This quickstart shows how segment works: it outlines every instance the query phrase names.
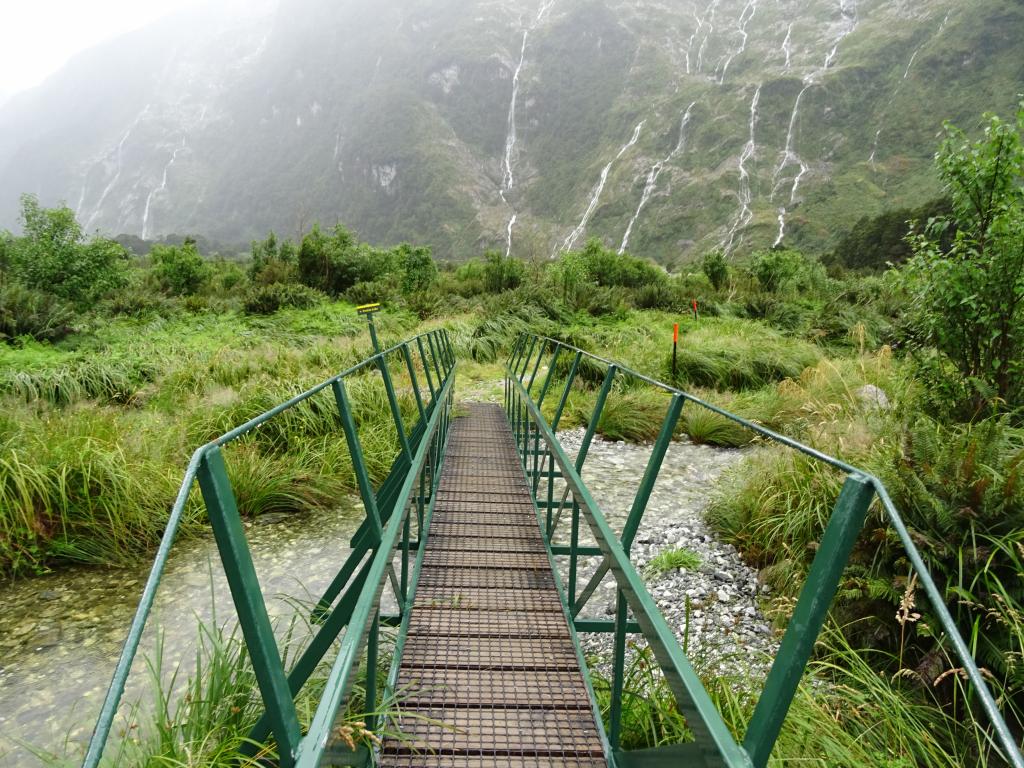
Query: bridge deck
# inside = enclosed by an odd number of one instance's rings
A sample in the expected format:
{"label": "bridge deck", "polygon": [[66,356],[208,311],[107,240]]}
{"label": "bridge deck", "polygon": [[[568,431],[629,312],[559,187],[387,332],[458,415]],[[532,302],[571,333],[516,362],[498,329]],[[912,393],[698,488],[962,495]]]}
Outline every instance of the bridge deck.
{"label": "bridge deck", "polygon": [[404,737],[385,740],[380,765],[461,768],[500,766],[515,768],[597,767],[606,765],[594,717],[511,430],[499,406],[469,404],[469,415],[454,420],[397,682],[402,714],[397,724]]}

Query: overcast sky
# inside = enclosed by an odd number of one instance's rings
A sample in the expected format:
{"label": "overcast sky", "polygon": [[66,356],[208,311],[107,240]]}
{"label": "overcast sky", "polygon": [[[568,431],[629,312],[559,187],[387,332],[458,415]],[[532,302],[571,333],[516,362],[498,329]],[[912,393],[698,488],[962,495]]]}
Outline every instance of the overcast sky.
{"label": "overcast sky", "polygon": [[200,0],[9,0],[1,4],[0,22],[3,32],[0,48],[0,98],[37,85],[56,71],[74,54],[144,25],[178,9],[197,4]]}

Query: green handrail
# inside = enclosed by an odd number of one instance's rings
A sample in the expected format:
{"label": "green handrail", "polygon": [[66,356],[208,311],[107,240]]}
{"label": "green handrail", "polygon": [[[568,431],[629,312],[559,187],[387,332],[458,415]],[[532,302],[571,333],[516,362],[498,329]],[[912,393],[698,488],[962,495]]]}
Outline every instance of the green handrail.
{"label": "green handrail", "polygon": [[[836,591],[841,575],[873,498],[877,497],[904,547],[995,732],[995,745],[1013,768],[1024,768],[1024,758],[922,559],[884,485],[874,475],[711,404],[687,392],[553,338],[522,333],[507,361],[505,408],[516,436],[535,432],[546,443],[544,462],[531,472],[530,463],[540,453],[525,440],[518,442],[525,471],[538,481],[547,462],[547,502],[533,494],[538,507],[547,509],[546,538],[552,553],[570,555],[568,595],[561,594],[577,629],[615,632],[609,742],[619,765],[661,764],[661,758],[699,753],[707,765],[765,767]],[[629,559],[629,550],[683,406],[687,403],[712,411],[766,438],[843,471],[848,476],[827,525],[805,583],[741,745],[737,745]],[[621,535],[616,536],[579,475],[613,380],[618,374],[653,386],[670,394],[669,408]],[[638,628],[646,638],[695,736],[695,744],[629,753],[618,752],[622,675],[626,634]],[[607,367],[606,375],[575,462],[568,457],[554,432],[583,356]],[[558,357],[563,350],[574,354],[574,360],[551,426],[521,379],[532,362],[536,373],[546,353],[550,353],[545,393]],[[576,620],[576,616],[609,570],[617,584],[617,608],[614,622]],[[551,546],[553,507],[560,514],[571,492],[573,523],[570,547]],[[575,598],[577,557],[592,554],[602,555],[602,564],[579,598]],[[578,516],[582,512],[599,546],[592,551],[578,546]],[[553,465],[557,464],[567,489],[560,503],[552,501]],[[635,625],[627,621],[627,607],[634,613]]]}
{"label": "green handrail", "polygon": [[[315,760],[325,748],[334,715],[347,694],[352,668],[370,634],[375,646],[375,628],[379,623],[379,601],[400,536],[403,551],[409,553],[410,496],[419,481],[418,507],[435,492],[433,480],[443,459],[453,402],[455,355],[447,333],[442,329],[423,333],[379,352],[198,448],[190,459],[108,689],[82,767],[93,768],[99,764],[190,493],[198,479],[266,711],[249,738],[258,743],[272,732],[278,744],[280,765],[287,768],[302,756],[303,765]],[[320,602],[315,616],[322,625],[289,674],[285,675],[219,449],[328,388],[332,388],[349,448],[372,536],[362,537]],[[377,491],[372,490],[343,380],[372,366],[379,367],[402,450],[388,477]],[[341,650],[330,672],[331,685],[320,702],[312,728],[303,737],[295,714],[294,697],[345,626]],[[407,367],[420,416],[409,437],[405,432],[388,366],[388,355],[400,351]],[[413,348],[428,379],[430,398],[425,407],[412,358]],[[407,612],[409,592],[397,596],[401,614]],[[367,690],[368,711],[374,708],[372,683]],[[360,563],[372,548],[374,554],[366,564]],[[340,593],[341,598],[332,611],[330,607]]]}

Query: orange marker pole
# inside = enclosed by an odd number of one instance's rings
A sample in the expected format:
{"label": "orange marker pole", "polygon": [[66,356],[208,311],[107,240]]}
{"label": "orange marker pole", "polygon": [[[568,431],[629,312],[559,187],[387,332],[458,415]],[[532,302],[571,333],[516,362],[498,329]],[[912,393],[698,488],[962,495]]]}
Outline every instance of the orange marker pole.
{"label": "orange marker pole", "polygon": [[676,376],[677,364],[677,350],[679,331],[679,324],[675,322],[673,330],[673,342],[672,365],[672,374],[674,380]]}

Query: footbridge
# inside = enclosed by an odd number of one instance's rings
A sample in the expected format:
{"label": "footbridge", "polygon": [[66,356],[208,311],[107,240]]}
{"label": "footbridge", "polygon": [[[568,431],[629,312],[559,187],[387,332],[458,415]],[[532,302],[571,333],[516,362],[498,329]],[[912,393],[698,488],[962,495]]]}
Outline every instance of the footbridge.
{"label": "footbridge", "polygon": [[[765,767],[870,505],[878,503],[902,542],[990,726],[985,733],[1011,766],[1024,768],[1019,749],[882,482],[869,474],[660,382],[554,339],[523,335],[505,364],[504,404],[456,404],[454,385],[459,363],[446,332],[439,329],[389,347],[198,449],[191,459],[84,760],[86,768],[99,766],[179,523],[197,485],[210,522],[258,687],[262,711],[239,758],[247,765],[314,766],[583,767],[706,766]],[[770,440],[829,465],[845,477],[807,579],[749,721],[729,729],[630,559],[631,548],[683,408],[708,408]],[[257,437],[303,409],[330,409],[366,513],[332,581],[312,610],[312,633],[302,653],[285,665],[260,587],[229,475],[231,442]],[[664,397],[665,416],[623,527],[615,531],[581,477],[602,412],[623,387],[651,387]],[[647,644],[693,736],[685,743],[629,751],[622,748],[623,694],[629,639]],[[385,477],[376,482],[363,446],[365,426],[351,390],[380,390],[391,417],[396,454]],[[571,393],[585,382],[597,393],[582,443],[572,456],[559,441],[558,427]],[[599,707],[579,634],[611,634],[610,697]],[[615,616],[595,621],[582,611],[604,579],[614,582]],[[356,719],[375,735],[352,744],[350,724]],[[314,696],[312,715],[296,701]]]}

